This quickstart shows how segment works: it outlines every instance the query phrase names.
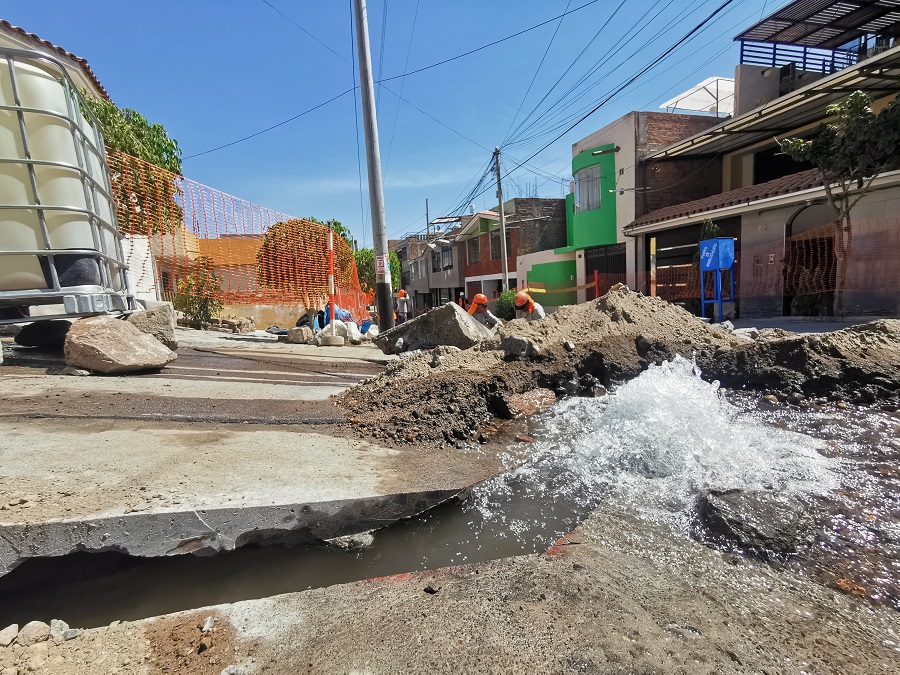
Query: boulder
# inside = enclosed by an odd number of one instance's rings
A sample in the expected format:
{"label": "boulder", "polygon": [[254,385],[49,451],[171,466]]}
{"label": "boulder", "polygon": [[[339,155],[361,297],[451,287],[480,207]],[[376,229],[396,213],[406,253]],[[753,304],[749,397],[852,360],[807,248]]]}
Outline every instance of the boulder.
{"label": "boulder", "polygon": [[18,345],[37,348],[42,350],[59,352],[63,350],[66,336],[73,323],[66,320],[48,320],[46,321],[36,321],[24,326],[15,336],[14,340]]}
{"label": "boulder", "polygon": [[313,330],[307,326],[291,328],[286,337],[286,342],[293,344],[307,344],[313,336]]}
{"label": "boulder", "polygon": [[37,643],[46,641],[50,635],[50,626],[44,622],[38,621],[31,621],[21,628],[17,636],[16,641],[19,645],[26,647]]}
{"label": "boulder", "polygon": [[390,354],[421,349],[430,349],[444,345],[466,349],[494,335],[493,331],[487,328],[454,303],[447,303],[378,335],[374,339],[375,344],[386,354]]}
{"label": "boulder", "polygon": [[8,647],[18,635],[19,629],[18,624],[11,624],[0,631],[0,647]]}
{"label": "boulder", "polygon": [[538,345],[528,338],[511,335],[504,338],[501,343],[501,347],[506,357],[525,358],[536,358],[541,355],[541,351]]}
{"label": "boulder", "polygon": [[78,320],[73,324],[66,337],[65,346],[65,358],[68,365],[93,371],[110,374],[162,368],[176,358],[176,354],[162,344],[155,338],[142,332],[129,322],[107,317],[101,316]]}
{"label": "boulder", "polygon": [[152,336],[172,351],[178,350],[178,343],[175,335],[176,317],[175,311],[171,303],[163,303],[148,310],[135,312],[128,316],[127,321],[142,332]]}
{"label": "boulder", "polygon": [[796,498],[779,492],[763,490],[747,491],[734,489],[723,491],[710,491],[699,497],[697,507],[698,517],[711,535],[735,543],[745,551],[762,554],[767,552],[782,553],[794,553],[812,542],[815,534],[815,525],[805,505]]}

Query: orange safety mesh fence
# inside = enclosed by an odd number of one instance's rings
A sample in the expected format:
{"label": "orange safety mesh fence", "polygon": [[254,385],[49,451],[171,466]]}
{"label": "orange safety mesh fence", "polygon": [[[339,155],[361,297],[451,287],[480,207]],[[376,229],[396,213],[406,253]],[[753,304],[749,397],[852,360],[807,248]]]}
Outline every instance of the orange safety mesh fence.
{"label": "orange safety mesh fence", "polygon": [[[779,296],[793,298],[794,312],[802,314],[826,313],[839,286],[838,238],[840,234],[833,223],[788,237],[748,247],[743,245],[736,254],[735,273],[735,290],[738,300]],[[900,296],[900,220],[893,219],[854,220],[852,227],[852,244],[843,285],[844,295],[857,298],[852,303],[874,311],[879,309],[879,299],[886,299],[885,311],[897,311],[889,296]],[[655,274],[645,273],[638,275],[638,289],[674,302],[700,299],[700,279],[699,266],[696,262],[657,266]],[[707,273],[707,298],[713,298],[712,273]],[[730,280],[727,272],[722,274],[724,294],[728,296]]]}
{"label": "orange safety mesh fence", "polygon": [[[154,290],[167,300],[176,295],[201,292],[227,305],[285,305],[315,309],[324,308],[328,298],[328,226],[298,218],[234,197],[120,152],[108,149],[108,161],[116,200],[119,228],[126,237],[124,245],[133,285],[138,289]],[[335,303],[350,312],[355,320],[369,319],[365,295],[360,287],[352,248],[341,236],[334,234]],[[218,284],[199,284],[190,282],[210,269]]]}

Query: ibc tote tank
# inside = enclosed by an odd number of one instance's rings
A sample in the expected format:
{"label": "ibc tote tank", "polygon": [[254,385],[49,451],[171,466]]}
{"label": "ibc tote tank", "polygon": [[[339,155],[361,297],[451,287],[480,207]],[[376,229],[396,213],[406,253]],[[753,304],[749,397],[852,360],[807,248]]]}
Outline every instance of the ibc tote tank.
{"label": "ibc tote tank", "polygon": [[102,137],[96,124],[86,117],[79,100],[80,95],[60,62],[37,52],[0,48],[0,309],[45,304],[64,305],[63,315],[81,315],[124,310],[133,307],[127,288],[121,243],[117,227]]}

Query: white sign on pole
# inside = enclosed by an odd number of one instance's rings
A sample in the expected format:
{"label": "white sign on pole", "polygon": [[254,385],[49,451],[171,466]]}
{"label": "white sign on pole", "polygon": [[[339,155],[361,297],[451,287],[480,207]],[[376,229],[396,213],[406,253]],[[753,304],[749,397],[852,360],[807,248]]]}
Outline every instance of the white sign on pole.
{"label": "white sign on pole", "polygon": [[383,255],[381,256],[376,256],[376,276],[380,277],[384,276],[385,277],[390,274],[389,259],[389,255]]}

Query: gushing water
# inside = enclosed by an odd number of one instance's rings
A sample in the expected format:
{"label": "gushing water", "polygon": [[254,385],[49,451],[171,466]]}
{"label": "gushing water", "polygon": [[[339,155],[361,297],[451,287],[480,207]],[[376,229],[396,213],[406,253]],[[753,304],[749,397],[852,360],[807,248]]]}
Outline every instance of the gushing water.
{"label": "gushing water", "polygon": [[702,381],[694,364],[678,356],[674,361],[654,366],[612,394],[599,399],[573,398],[557,406],[545,423],[543,446],[537,459],[514,473],[499,477],[479,491],[479,509],[490,514],[499,507],[498,496],[526,480],[534,490],[551,492],[557,498],[575,499],[586,503],[615,498],[646,517],[686,522],[693,499],[699,492],[710,489],[772,489],[792,493],[822,493],[838,486],[837,462],[820,454],[825,444],[808,436],[773,427],[726,401],[717,384]]}

